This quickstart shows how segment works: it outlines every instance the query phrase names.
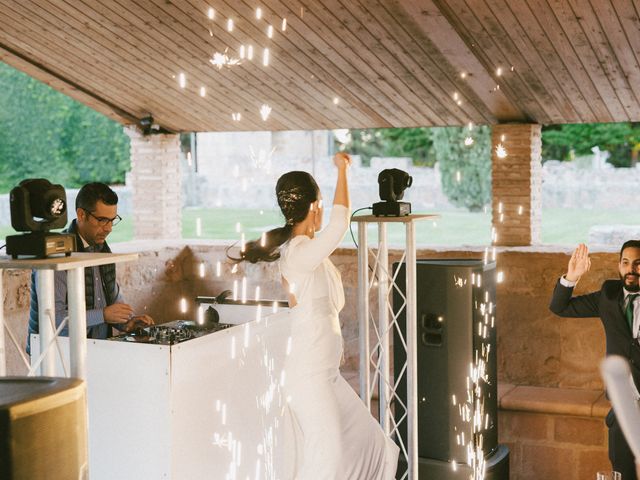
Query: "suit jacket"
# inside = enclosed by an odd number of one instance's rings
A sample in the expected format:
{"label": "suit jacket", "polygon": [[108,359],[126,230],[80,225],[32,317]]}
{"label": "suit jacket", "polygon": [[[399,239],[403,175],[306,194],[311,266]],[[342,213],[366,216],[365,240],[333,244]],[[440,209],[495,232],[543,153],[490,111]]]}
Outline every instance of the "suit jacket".
{"label": "suit jacket", "polygon": [[573,297],[573,287],[565,287],[558,281],[555,287],[549,308],[554,313],[562,317],[576,317],[580,318],[599,317],[604,327],[606,339],[606,355],[620,355],[628,360],[636,387],[640,392],[640,344],[633,338],[623,310],[624,300],[623,284],[621,280],[606,280],[599,291],[579,296]]}

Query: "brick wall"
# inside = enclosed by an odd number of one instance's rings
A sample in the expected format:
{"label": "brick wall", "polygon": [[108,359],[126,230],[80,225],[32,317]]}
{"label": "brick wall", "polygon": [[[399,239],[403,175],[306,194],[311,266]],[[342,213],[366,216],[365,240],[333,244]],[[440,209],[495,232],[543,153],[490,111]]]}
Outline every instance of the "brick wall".
{"label": "brick wall", "polygon": [[[542,174],[541,151],[541,126],[529,124],[514,124],[492,126],[492,224],[497,235],[496,245],[511,246],[540,244],[542,198],[541,194]],[[507,155],[502,159],[498,152],[500,145]]]}
{"label": "brick wall", "polygon": [[181,238],[181,209],[182,205],[181,190],[180,151],[179,135],[153,135],[143,136],[136,130],[127,127],[125,131],[131,140],[131,170],[129,178],[131,183],[133,211],[134,239],[146,239]]}

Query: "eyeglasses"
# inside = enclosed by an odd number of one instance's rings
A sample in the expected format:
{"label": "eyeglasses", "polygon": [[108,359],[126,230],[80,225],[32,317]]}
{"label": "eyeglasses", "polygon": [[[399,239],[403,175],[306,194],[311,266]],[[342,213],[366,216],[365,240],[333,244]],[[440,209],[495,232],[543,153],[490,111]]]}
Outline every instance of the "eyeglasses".
{"label": "eyeglasses", "polygon": [[92,212],[88,210],[83,208],[83,210],[96,220],[99,226],[103,227],[107,225],[109,222],[113,226],[117,225],[122,219],[119,215],[114,216],[116,217],[111,218],[103,217],[99,217],[95,216]]}

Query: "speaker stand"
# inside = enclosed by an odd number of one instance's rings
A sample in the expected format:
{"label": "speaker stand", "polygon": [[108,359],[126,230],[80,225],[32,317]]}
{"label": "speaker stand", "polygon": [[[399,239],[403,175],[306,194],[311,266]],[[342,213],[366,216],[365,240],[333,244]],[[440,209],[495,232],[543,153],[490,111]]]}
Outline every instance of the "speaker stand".
{"label": "speaker stand", "polygon": [[[377,386],[379,402],[379,420],[385,434],[390,437],[394,437],[400,448],[400,461],[409,466],[401,479],[417,480],[419,476],[417,424],[417,387],[416,326],[417,322],[415,221],[439,219],[439,215],[414,214],[398,217],[355,216],[351,219],[358,224],[358,312],[360,362],[359,367],[360,397],[371,410],[371,399]],[[391,303],[391,294],[396,287],[389,263],[387,241],[387,225],[391,223],[400,223],[405,225],[405,244],[400,262],[406,261],[406,296],[404,300],[407,322],[406,337],[402,346],[406,351],[406,363],[403,369],[407,382],[407,403],[401,402],[397,394],[398,378],[391,379],[390,364],[390,343],[394,330],[400,330]],[[370,224],[378,224],[378,250],[369,249],[367,231]],[[393,420],[390,406],[393,401],[397,408],[405,408],[403,420],[397,424]],[[377,291],[378,308],[377,316],[370,311],[371,295]],[[399,434],[398,427],[405,422],[408,432],[406,445]],[[375,344],[370,347],[370,326],[375,334]],[[372,280],[369,276],[370,267],[375,274]]]}

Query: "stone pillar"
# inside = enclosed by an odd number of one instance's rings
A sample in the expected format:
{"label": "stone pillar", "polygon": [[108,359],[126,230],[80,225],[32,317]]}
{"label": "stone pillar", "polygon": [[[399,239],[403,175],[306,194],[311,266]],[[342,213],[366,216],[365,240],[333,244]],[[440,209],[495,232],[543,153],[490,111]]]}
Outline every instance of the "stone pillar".
{"label": "stone pillar", "polygon": [[541,159],[541,126],[536,124],[506,124],[492,126],[492,223],[494,235],[494,245],[505,246],[523,246],[541,243],[541,212],[542,208],[541,189],[542,166]]}
{"label": "stone pillar", "polygon": [[124,129],[131,141],[131,171],[129,176],[132,192],[134,239],[181,239],[181,214],[182,210],[181,191],[180,142],[179,134],[155,134],[144,136],[138,131],[132,128]]}

